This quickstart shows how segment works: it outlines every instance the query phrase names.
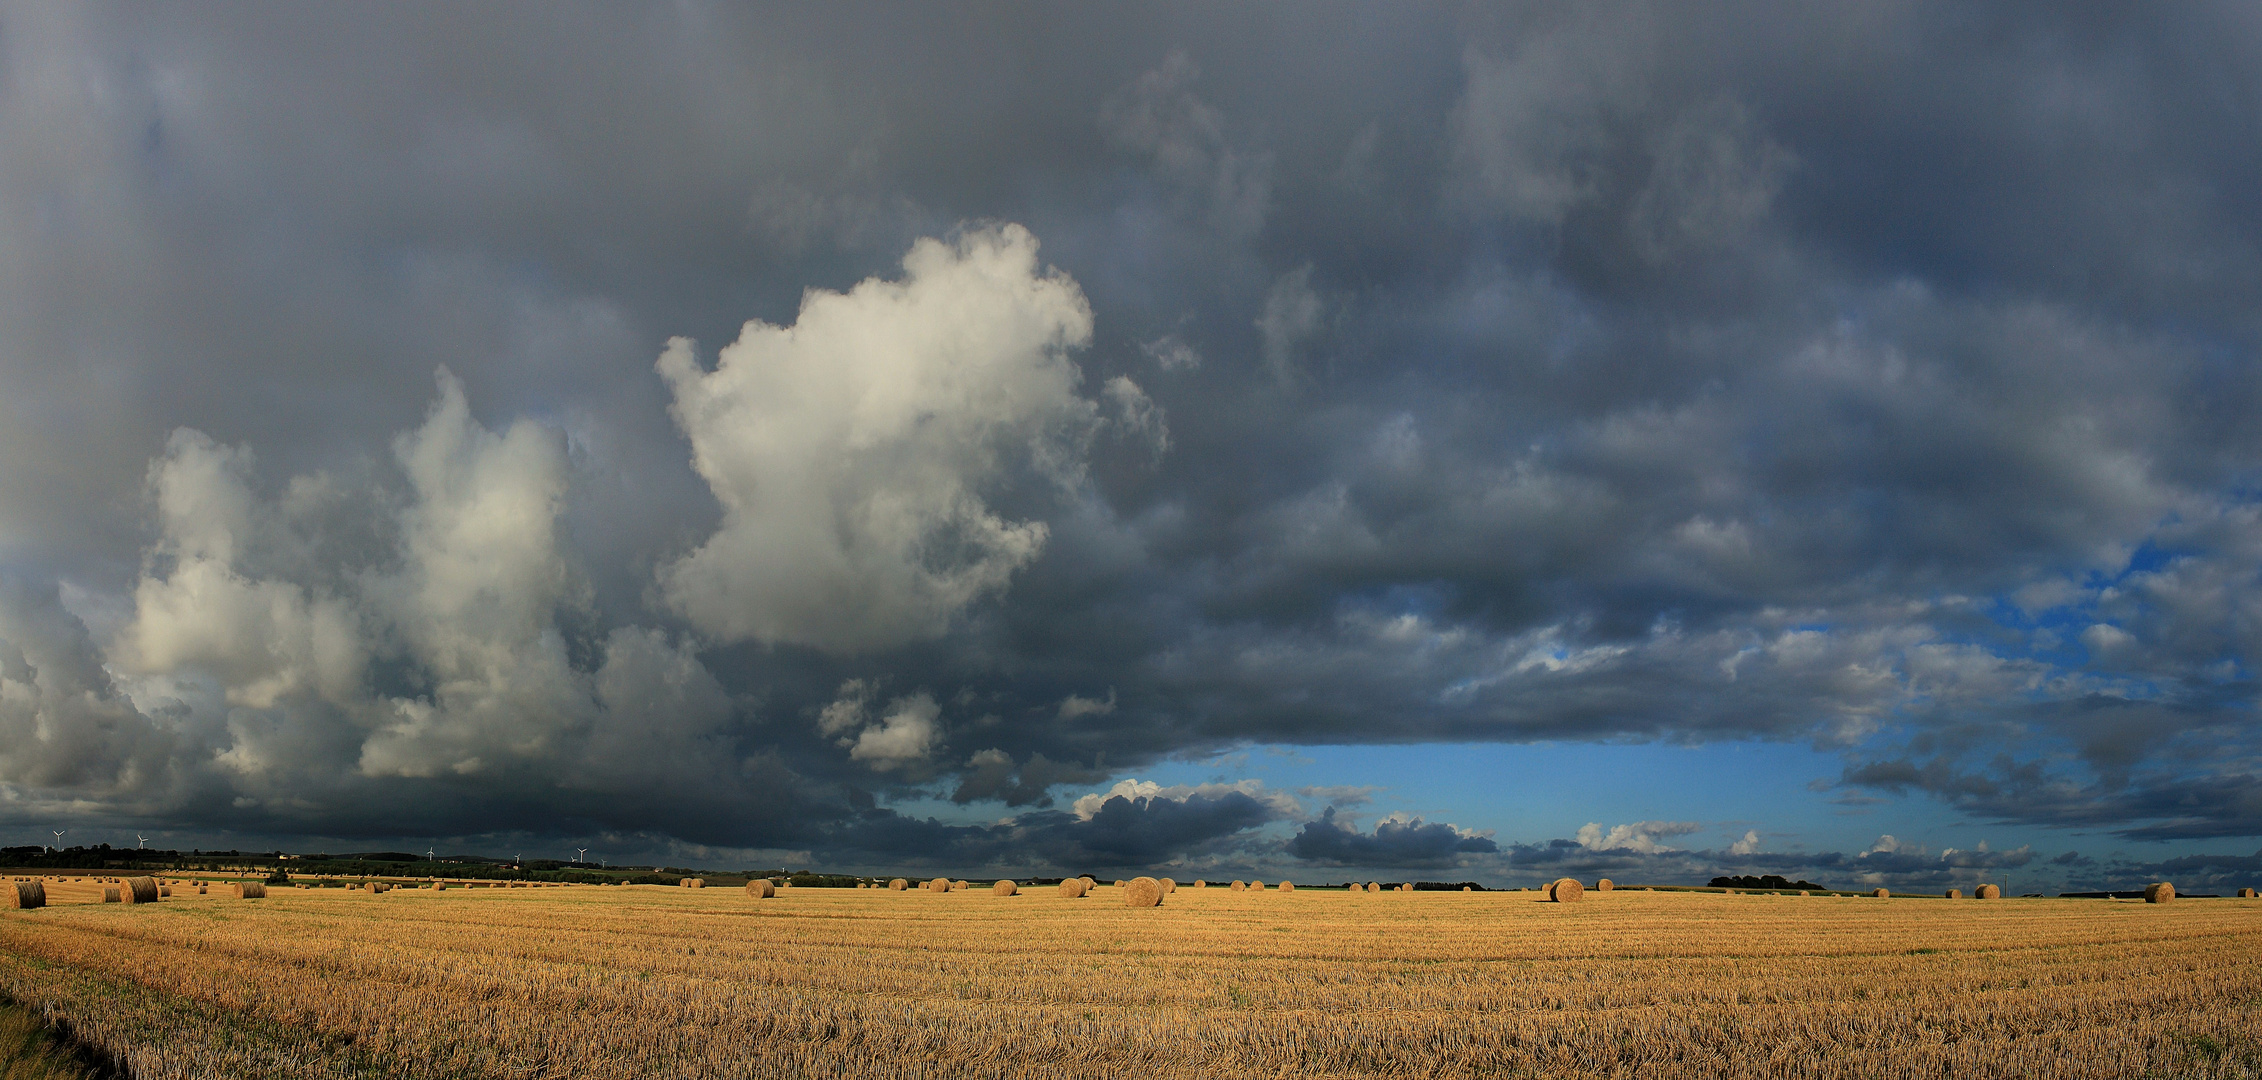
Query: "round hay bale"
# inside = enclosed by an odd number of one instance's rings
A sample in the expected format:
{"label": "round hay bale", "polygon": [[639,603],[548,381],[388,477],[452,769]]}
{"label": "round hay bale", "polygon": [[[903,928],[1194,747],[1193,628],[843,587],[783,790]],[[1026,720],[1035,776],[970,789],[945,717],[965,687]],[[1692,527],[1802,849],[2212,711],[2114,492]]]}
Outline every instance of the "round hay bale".
{"label": "round hay bale", "polygon": [[47,902],[43,882],[36,880],[14,882],[12,889],[0,894],[6,897],[8,907],[16,909],[28,909],[44,907]]}
{"label": "round hay bale", "polygon": [[104,886],[103,891],[102,902],[106,904],[121,902],[120,889],[115,886]]}
{"label": "round hay bale", "polygon": [[745,886],[745,891],[752,897],[759,899],[774,897],[777,893],[776,885],[770,878],[756,878],[748,881]]}
{"label": "round hay bale", "polygon": [[888,888],[893,891],[906,891],[908,887],[908,882],[902,878],[894,878],[889,883]]}
{"label": "round hay bale", "polygon": [[1018,890],[1017,883],[1011,880],[1002,879],[995,882],[992,887],[994,895],[1005,897],[1015,896]]}
{"label": "round hay bale", "polygon": [[1088,874],[1080,877],[1084,884],[1087,891],[1098,887],[1098,882]]}
{"label": "round hay bale", "polygon": [[1296,887],[1292,881],[1288,880],[1283,880],[1278,887],[1278,891],[1286,893],[1295,891]]}
{"label": "round hay bale", "polygon": [[951,887],[951,891],[963,891],[969,888],[969,883],[964,880],[957,880],[952,882]]}
{"label": "round hay bale", "polygon": [[706,884],[703,878],[693,878],[687,880],[685,884],[690,888],[695,889],[703,889]]}
{"label": "round hay bale", "polygon": [[1376,882],[1369,882],[1366,886],[1365,891],[1369,893],[1379,893],[1383,891],[1382,886]]}
{"label": "round hay bale", "polygon": [[1975,889],[1974,897],[1982,900],[1992,900],[2001,898],[2001,888],[1993,884],[1982,884]]}
{"label": "round hay bale", "polygon": [[1178,886],[1175,880],[1171,878],[1166,877],[1158,880],[1164,891],[1165,895],[1173,893],[1177,890]]}
{"label": "round hay bale", "polygon": [[1160,906],[1164,895],[1160,882],[1154,878],[1142,876],[1131,880],[1124,888],[1126,905],[1135,908],[1148,908]]}
{"label": "round hay bale", "polygon": [[2161,904],[2172,902],[2176,897],[2175,887],[2170,882],[2159,882],[2147,886],[2145,893],[2145,902],[2149,904]]}
{"label": "round hay bale", "polygon": [[1889,890],[1884,888],[1879,888],[1873,891],[1872,896],[1876,898],[1889,898],[1891,894]]}
{"label": "round hay bale", "polygon": [[2257,898],[2258,894],[2257,889],[2250,887],[2239,889],[2237,894],[2239,898]]}
{"label": "round hay bale", "polygon": [[155,903],[159,898],[159,887],[154,878],[145,876],[125,879],[121,884],[121,900],[125,903],[134,904]]}
{"label": "round hay bale", "polygon": [[207,892],[207,885],[199,884],[196,890],[198,895],[205,895]]}
{"label": "round hay bale", "polygon": [[951,890],[951,880],[939,877],[930,880],[927,885],[928,891],[937,892],[947,892]]}
{"label": "round hay bale", "polygon": [[1237,879],[1232,881],[1229,887],[1230,891],[1246,891],[1247,887],[1246,883]]}
{"label": "round hay bale", "polygon": [[171,895],[171,887],[167,885],[160,885],[158,890],[160,898],[169,898]]}
{"label": "round hay bale", "polygon": [[1615,887],[1614,883],[1611,879],[1605,878],[1600,878],[1593,889],[1599,893],[1604,893],[1612,891]]}
{"label": "round hay bale", "polygon": [[1956,888],[1950,888],[1945,891],[1944,896],[1948,899],[1961,899],[1963,895],[1961,890]]}
{"label": "round hay bale", "polygon": [[1465,885],[1461,887],[1461,891],[1465,892],[1469,892],[1473,891],[1471,886]]}
{"label": "round hay bale", "polygon": [[1584,887],[1577,879],[1565,877],[1557,880],[1548,887],[1548,900],[1559,903],[1569,903],[1581,900],[1584,892]]}
{"label": "round hay bale", "polygon": [[1087,888],[1083,880],[1079,878],[1071,878],[1061,881],[1059,888],[1061,897],[1073,899],[1084,897],[1087,893]]}
{"label": "round hay bale", "polygon": [[1191,888],[1198,889],[1203,889],[1207,887],[1205,879],[1197,879],[1191,883]]}
{"label": "round hay bale", "polygon": [[263,883],[255,882],[239,882],[234,885],[236,897],[245,899],[266,898],[266,888]]}

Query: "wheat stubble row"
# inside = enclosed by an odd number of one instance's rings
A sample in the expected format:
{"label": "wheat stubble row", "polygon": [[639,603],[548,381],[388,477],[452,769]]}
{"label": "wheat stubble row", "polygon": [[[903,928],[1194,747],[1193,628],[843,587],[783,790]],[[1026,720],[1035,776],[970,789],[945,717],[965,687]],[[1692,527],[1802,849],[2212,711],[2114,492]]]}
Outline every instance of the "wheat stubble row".
{"label": "wheat stubble row", "polygon": [[1535,904],[1528,894],[1179,893],[1159,910],[1124,909],[1103,888],[1093,897],[798,890],[760,901],[736,891],[629,887],[454,895],[287,895],[261,902],[198,898],[141,908],[65,907],[0,919],[10,992],[34,999],[66,969],[111,988],[53,1002],[72,1016],[113,1008],[124,986],[164,1004],[137,1006],[166,1020],[85,1019],[136,1056],[140,1076],[200,1076],[199,1051],[167,1057],[166,1045],[214,1046],[213,1017],[238,1017],[281,1045],[302,1035],[294,1065],[268,1065],[269,1075],[346,1075],[357,1061],[423,1076],[1020,1076],[1069,1070],[1154,1068],[1172,1076],[1654,1075],[1664,1069],[1728,1076],[1859,1076],[1953,1069],[2038,1076],[2241,1075],[2262,1048],[2262,902],[2208,901],[2153,907],[2097,901],[1965,902],[1627,893],[1576,905]]}

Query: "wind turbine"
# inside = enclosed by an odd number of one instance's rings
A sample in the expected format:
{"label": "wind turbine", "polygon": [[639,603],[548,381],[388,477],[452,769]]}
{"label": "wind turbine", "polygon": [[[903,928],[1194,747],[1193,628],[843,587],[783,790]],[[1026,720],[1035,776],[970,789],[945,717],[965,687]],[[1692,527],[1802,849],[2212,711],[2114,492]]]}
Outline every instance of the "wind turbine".
{"label": "wind turbine", "polygon": [[142,835],[137,832],[137,849],[141,849],[146,848],[147,837]]}
{"label": "wind turbine", "polygon": [[586,853],[588,849],[586,847],[576,848],[577,854],[576,863],[580,863],[585,862]]}
{"label": "wind turbine", "polygon": [[55,846],[50,850],[60,850],[60,841],[68,830],[54,830],[53,835],[55,839]]}
{"label": "wind turbine", "polygon": [[436,858],[435,849],[428,847],[427,857],[428,861],[434,860]]}

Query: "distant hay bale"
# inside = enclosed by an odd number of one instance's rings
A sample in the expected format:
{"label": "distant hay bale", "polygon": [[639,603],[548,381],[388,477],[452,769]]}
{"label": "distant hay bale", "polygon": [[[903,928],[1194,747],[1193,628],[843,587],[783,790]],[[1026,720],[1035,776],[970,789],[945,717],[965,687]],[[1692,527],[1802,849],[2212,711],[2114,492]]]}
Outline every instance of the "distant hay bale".
{"label": "distant hay bale", "polygon": [[2001,895],[2001,888],[1993,884],[1984,884],[1977,887],[1974,894],[1976,899],[1987,900],[1999,899]]}
{"label": "distant hay bale", "polygon": [[1376,882],[1370,882],[1366,884],[1365,891],[1369,893],[1379,893],[1383,891],[1382,886]]}
{"label": "distant hay bale", "polygon": [[1267,890],[1268,886],[1260,880],[1251,880],[1248,884],[1249,891],[1262,892]]}
{"label": "distant hay bale", "polygon": [[103,890],[102,903],[121,903],[120,889],[115,886],[105,886]]}
{"label": "distant hay bale", "polygon": [[169,898],[171,895],[171,887],[167,885],[160,885],[158,889],[160,898]]}
{"label": "distant hay bale", "polygon": [[2173,901],[2176,897],[2175,887],[2170,882],[2158,882],[2147,886],[2144,894],[2145,902],[2149,904],[2163,904]]}
{"label": "distant hay bale", "polygon": [[[1461,891],[1465,892],[1469,892],[1473,891],[1471,886],[1465,885],[1461,887]],[[1604,882],[1608,882],[1606,878]]]}
{"label": "distant hay bale", "polygon": [[745,886],[745,891],[751,896],[758,899],[774,897],[778,892],[772,879],[764,878],[756,878],[748,881]]}
{"label": "distant hay bale", "polygon": [[207,892],[207,886],[200,884],[197,887],[196,891],[198,895],[205,895]]}
{"label": "distant hay bale", "polygon": [[1951,888],[1946,890],[1944,896],[1948,899],[1961,899],[1963,895],[1961,890],[1956,888]]}
{"label": "distant hay bale", "polygon": [[1206,888],[1206,881],[1202,879],[1197,879],[1192,883],[1191,887],[1195,889],[1202,889]]}
{"label": "distant hay bale", "polygon": [[266,888],[263,883],[255,882],[237,882],[234,886],[236,897],[244,899],[266,898]]}
{"label": "distant hay bale", "polygon": [[2256,888],[2249,887],[2239,889],[2237,894],[2239,898],[2258,898],[2258,892]]}
{"label": "distant hay bale", "polygon": [[940,877],[929,880],[927,887],[929,891],[941,893],[945,893],[951,890],[952,884],[949,879]]}
{"label": "distant hay bale", "polygon": [[969,888],[969,883],[964,880],[957,880],[952,882],[951,887],[952,891],[963,891]]}
{"label": "distant hay bale", "polygon": [[1087,888],[1083,880],[1079,878],[1071,878],[1062,880],[1059,887],[1061,897],[1073,899],[1084,897],[1087,893]]}
{"label": "distant hay bale", "polygon": [[1247,887],[1246,883],[1237,879],[1232,881],[1229,887],[1230,891],[1246,891]]}
{"label": "distant hay bale", "polygon": [[1016,896],[1018,890],[1017,883],[1007,879],[1002,879],[995,882],[992,887],[993,894],[1004,897]]}
{"label": "distant hay bale", "polygon": [[1600,878],[1593,889],[1599,893],[1611,892],[1615,887],[1614,882],[1608,878]]}
{"label": "distant hay bale", "polygon": [[1555,880],[1548,888],[1547,895],[1549,900],[1559,903],[1577,902],[1583,898],[1584,887],[1577,879],[1567,877]]}
{"label": "distant hay bale", "polygon": [[6,896],[9,907],[17,909],[30,909],[44,907],[46,903],[44,884],[39,880],[19,881],[13,883],[12,889],[0,894]]}
{"label": "distant hay bale", "polygon": [[1891,894],[1889,890],[1884,888],[1879,888],[1873,891],[1872,896],[1878,898],[1889,898]]}
{"label": "distant hay bale", "polygon": [[687,887],[693,889],[703,889],[706,884],[703,878],[690,878],[685,880],[683,884]]}
{"label": "distant hay bale", "polygon": [[1296,887],[1292,881],[1288,880],[1283,880],[1278,887],[1278,891],[1286,893],[1295,891]]}
{"label": "distant hay bale", "polygon": [[1175,880],[1171,878],[1166,877],[1159,879],[1159,882],[1166,896],[1177,891],[1178,886]]}
{"label": "distant hay bale", "polygon": [[889,883],[888,888],[893,891],[906,891],[908,887],[908,883],[906,879],[902,878],[894,878]]}
{"label": "distant hay bale", "polygon": [[159,898],[159,887],[153,877],[142,876],[124,879],[121,883],[121,899],[124,903],[133,904],[155,903]]}
{"label": "distant hay bale", "polygon": [[1414,891],[1413,884],[1410,882],[1400,883],[1395,890],[1404,893],[1410,893]]}
{"label": "distant hay bale", "polygon": [[1159,880],[1143,876],[1131,880],[1124,888],[1126,905],[1135,908],[1147,908],[1156,907],[1161,904],[1164,894]]}

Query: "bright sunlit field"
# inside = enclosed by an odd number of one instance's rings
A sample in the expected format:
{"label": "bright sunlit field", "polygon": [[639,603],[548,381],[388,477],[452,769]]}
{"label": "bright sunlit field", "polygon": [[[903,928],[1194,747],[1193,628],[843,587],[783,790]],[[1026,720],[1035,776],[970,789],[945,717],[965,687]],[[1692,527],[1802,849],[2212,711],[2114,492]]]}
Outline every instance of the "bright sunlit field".
{"label": "bright sunlit field", "polygon": [[28,1006],[53,1008],[142,1077],[240,1076],[715,1077],[1162,1076],[2247,1076],[2262,1069],[2262,901],[1949,900],[1615,892],[1557,906],[1528,893],[1176,892],[1158,909],[1128,909],[1114,887],[1077,900],[1037,887],[1018,895],[799,889],[758,901],[739,890],[638,886],[388,893],[279,890],[263,901],[180,890],[156,905],[101,904],[59,888],[55,906],[0,916],[0,987]]}

